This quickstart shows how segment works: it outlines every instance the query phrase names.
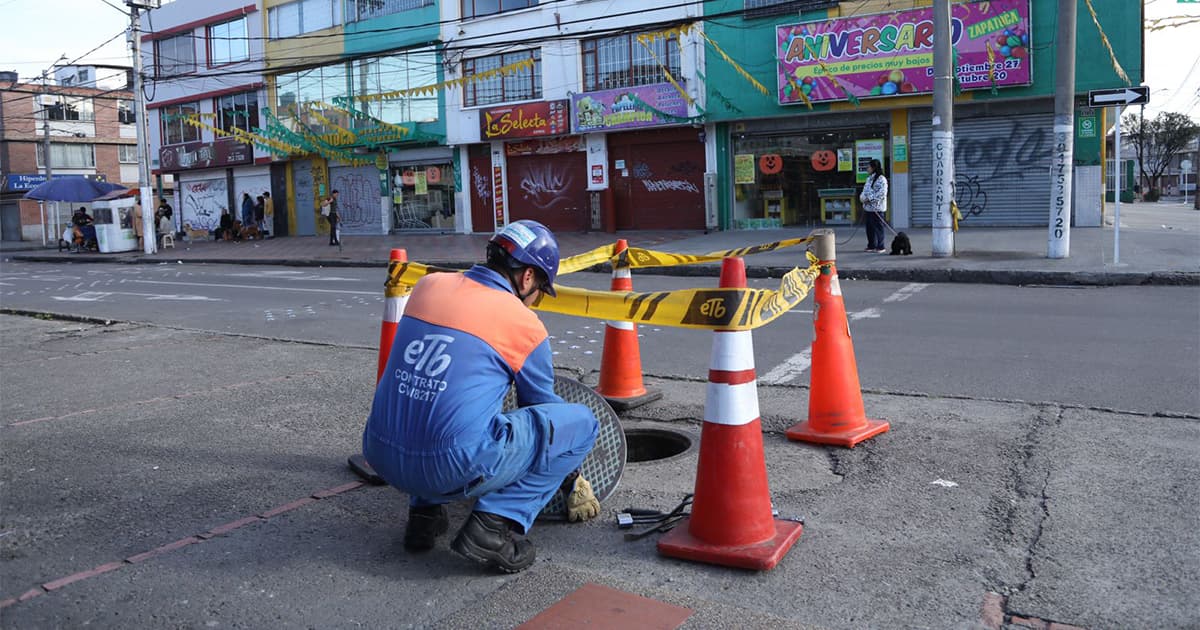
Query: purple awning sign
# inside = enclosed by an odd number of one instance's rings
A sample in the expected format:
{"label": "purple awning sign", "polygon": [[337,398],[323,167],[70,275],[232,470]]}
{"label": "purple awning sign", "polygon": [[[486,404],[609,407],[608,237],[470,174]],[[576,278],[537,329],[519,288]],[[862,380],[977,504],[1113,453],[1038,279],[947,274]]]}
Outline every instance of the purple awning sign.
{"label": "purple awning sign", "polygon": [[634,128],[679,123],[688,116],[688,104],[683,95],[670,83],[655,84],[575,94],[572,98],[572,128],[575,133],[595,131]]}
{"label": "purple awning sign", "polygon": [[[925,9],[817,21],[776,27],[779,102],[783,104],[802,103],[805,97],[812,102],[847,100],[847,92],[858,98],[864,98],[931,93],[933,89],[933,10]],[[951,5],[951,38],[957,54],[957,77],[964,90],[1031,84],[1030,58],[1031,42],[1029,0],[991,0]]]}

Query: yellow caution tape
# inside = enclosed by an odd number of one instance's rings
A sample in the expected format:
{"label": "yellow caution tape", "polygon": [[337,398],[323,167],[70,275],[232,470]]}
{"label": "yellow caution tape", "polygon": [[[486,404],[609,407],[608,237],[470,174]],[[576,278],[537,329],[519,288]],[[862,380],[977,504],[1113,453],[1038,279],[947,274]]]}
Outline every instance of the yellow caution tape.
{"label": "yellow caution tape", "polygon": [[632,247],[619,257],[615,252],[615,245],[605,245],[560,261],[558,275],[565,275],[586,269],[598,264],[607,262],[619,267],[638,268],[662,267],[713,262],[718,262],[727,257],[742,257],[806,244],[814,241],[815,237],[789,239],[763,244],[703,254],[687,254],[663,252]]}
{"label": "yellow caution tape", "polygon": [[[532,307],[536,310],[599,319],[695,329],[750,330],[767,324],[799,303],[807,296],[820,272],[818,261],[811,253],[806,253],[809,264],[807,269],[795,268],[784,275],[777,290],[740,288],[691,289],[653,292],[619,292],[590,290],[566,286],[556,286],[557,298],[542,294]],[[385,293],[388,297],[405,294],[422,276],[437,272],[455,272],[459,270],[423,265],[419,263],[396,261],[390,264]]]}

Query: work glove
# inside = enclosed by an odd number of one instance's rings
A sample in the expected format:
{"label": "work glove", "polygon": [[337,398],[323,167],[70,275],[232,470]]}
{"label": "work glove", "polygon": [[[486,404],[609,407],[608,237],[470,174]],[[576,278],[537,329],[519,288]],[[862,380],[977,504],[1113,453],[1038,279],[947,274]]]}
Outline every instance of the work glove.
{"label": "work glove", "polygon": [[589,482],[581,476],[577,476],[572,490],[566,497],[567,518],[571,522],[581,522],[596,517],[600,510],[600,505]]}

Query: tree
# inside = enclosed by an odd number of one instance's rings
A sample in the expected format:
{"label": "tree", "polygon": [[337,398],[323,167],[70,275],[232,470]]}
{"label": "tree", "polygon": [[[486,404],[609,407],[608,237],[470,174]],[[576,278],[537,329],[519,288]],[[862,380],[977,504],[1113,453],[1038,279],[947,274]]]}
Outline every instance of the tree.
{"label": "tree", "polygon": [[1148,120],[1136,114],[1128,114],[1122,122],[1122,134],[1130,139],[1138,149],[1141,177],[1145,182],[1155,182],[1166,172],[1174,156],[1186,149],[1191,140],[1200,135],[1200,126],[1187,115],[1174,112],[1161,112],[1154,119]]}

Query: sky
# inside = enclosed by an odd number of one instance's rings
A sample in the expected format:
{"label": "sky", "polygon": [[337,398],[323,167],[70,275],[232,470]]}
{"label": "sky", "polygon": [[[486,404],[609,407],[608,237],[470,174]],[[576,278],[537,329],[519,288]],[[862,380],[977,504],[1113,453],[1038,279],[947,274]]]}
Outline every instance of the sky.
{"label": "sky", "polygon": [[[16,70],[23,80],[35,78],[64,54],[68,61],[90,62],[102,64],[130,64],[124,33],[129,20],[122,0],[0,0],[0,14],[20,17],[21,28],[8,28],[0,41],[0,70]],[[1147,71],[1145,83],[1151,87],[1151,102],[1146,108],[1146,115],[1152,117],[1160,111],[1187,112],[1200,121],[1200,45],[1200,21],[1188,25],[1147,33],[1145,45]],[[1146,20],[1176,16],[1200,17],[1200,3],[1184,3],[1177,0],[1145,0]],[[1080,10],[1078,19],[1083,26],[1092,21],[1086,10]],[[186,2],[201,2],[205,0],[175,0]],[[115,36],[115,40],[103,46],[104,42]]]}

